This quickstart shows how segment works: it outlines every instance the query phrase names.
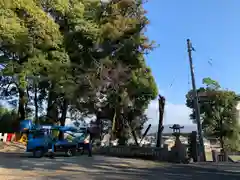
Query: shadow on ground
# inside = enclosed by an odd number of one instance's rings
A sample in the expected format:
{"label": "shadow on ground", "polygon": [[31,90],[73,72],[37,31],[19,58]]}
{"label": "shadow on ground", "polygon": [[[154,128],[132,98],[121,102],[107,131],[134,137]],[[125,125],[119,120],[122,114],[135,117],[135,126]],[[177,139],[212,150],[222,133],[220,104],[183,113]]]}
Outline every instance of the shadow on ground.
{"label": "shadow on ground", "polygon": [[207,164],[191,165],[171,164],[167,164],[156,162],[131,159],[116,158],[112,157],[96,156],[90,157],[82,156],[67,158],[69,157],[56,157],[55,159],[43,158],[38,159],[26,157],[19,153],[0,153],[0,176],[14,176],[15,179],[22,179],[27,177],[30,179],[38,179],[65,180],[84,179],[93,180],[126,180],[130,179],[149,180],[182,180],[180,179],[189,180],[206,180],[210,179],[227,180],[235,180],[240,179],[240,172],[235,172],[237,168],[240,171],[240,166],[238,165],[223,169],[224,165],[221,165],[222,168]]}

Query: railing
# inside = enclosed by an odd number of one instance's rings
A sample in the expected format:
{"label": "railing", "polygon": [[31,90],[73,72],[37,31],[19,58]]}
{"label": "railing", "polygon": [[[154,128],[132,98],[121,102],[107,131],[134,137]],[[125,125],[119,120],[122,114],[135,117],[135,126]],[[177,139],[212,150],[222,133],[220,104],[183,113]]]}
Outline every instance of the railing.
{"label": "railing", "polygon": [[228,155],[233,156],[240,156],[240,151],[236,152],[228,152]]}

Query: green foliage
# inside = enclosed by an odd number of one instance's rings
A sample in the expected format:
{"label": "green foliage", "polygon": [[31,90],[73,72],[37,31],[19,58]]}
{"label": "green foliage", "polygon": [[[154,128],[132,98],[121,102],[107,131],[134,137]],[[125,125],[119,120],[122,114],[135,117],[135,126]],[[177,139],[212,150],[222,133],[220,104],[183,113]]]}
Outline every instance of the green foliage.
{"label": "green foliage", "polygon": [[17,116],[17,115],[15,111],[11,111],[7,109],[2,107],[1,105],[0,108],[0,133],[10,133],[14,132],[13,125],[16,120]]}
{"label": "green foliage", "polygon": [[[145,63],[144,54],[153,49],[153,45],[143,33],[148,23],[141,1],[113,1],[103,7],[99,0],[4,0],[0,0],[0,62],[2,66],[1,83],[1,99],[6,100],[18,108],[18,120],[24,119],[30,112],[29,110],[34,108],[35,119],[41,122],[58,122],[65,123],[66,115],[69,110],[89,114],[98,114],[99,108],[109,119],[113,119],[114,112],[116,112],[116,128],[121,132],[130,126],[138,131],[146,120],[144,113],[150,101],[157,97],[157,88],[150,70]],[[47,119],[43,120],[38,115],[44,116],[43,102],[47,103]],[[127,122],[120,118],[120,114],[124,114]]]}
{"label": "green foliage", "polygon": [[208,78],[204,78],[202,82],[203,84],[207,86],[207,88],[215,89],[219,89],[220,87],[219,83],[217,81],[213,80],[209,77]]}
{"label": "green foliage", "polygon": [[[206,88],[202,87],[197,90],[199,97],[199,103],[203,129],[206,136],[214,137],[219,139],[223,148],[226,144],[226,147],[236,149],[236,145],[238,144],[239,138],[240,127],[239,126],[239,116],[236,108],[238,104],[238,96],[235,92],[231,91],[225,90],[220,89],[220,85],[216,81],[206,78],[202,81],[208,86]],[[192,93],[190,90],[186,96],[186,103],[187,107],[193,109],[193,113],[190,115],[191,119],[195,122],[195,118],[194,103]],[[235,144],[235,147],[232,146]]]}
{"label": "green foliage", "polygon": [[237,131],[233,134],[232,133],[232,137],[228,138],[225,138],[224,141],[224,148],[228,150],[228,151],[235,152],[240,151],[240,147],[239,143],[240,139],[240,128],[238,127],[237,127],[233,130]]}

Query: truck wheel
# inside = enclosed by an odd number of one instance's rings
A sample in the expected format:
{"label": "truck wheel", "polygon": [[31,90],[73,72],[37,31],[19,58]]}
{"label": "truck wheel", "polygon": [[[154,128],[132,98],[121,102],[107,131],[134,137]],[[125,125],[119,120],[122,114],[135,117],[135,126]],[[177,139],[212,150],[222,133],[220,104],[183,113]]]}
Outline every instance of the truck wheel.
{"label": "truck wheel", "polygon": [[65,153],[67,157],[71,157],[75,155],[76,153],[76,149],[67,149],[67,151]]}
{"label": "truck wheel", "polygon": [[54,159],[55,157],[54,151],[53,153],[52,151],[49,155],[50,160],[51,159]]}
{"label": "truck wheel", "polygon": [[83,155],[84,153],[84,148],[80,149],[80,155]]}
{"label": "truck wheel", "polygon": [[74,148],[72,150],[72,156],[75,156],[77,152],[77,150],[78,149]]}
{"label": "truck wheel", "polygon": [[44,156],[44,148],[36,148],[33,152],[33,157],[38,158],[40,158]]}
{"label": "truck wheel", "polygon": [[77,151],[81,154],[79,155],[83,155],[84,153],[84,146],[78,145]]}
{"label": "truck wheel", "polygon": [[72,152],[71,149],[67,149],[65,153],[67,157],[71,157],[72,156]]}

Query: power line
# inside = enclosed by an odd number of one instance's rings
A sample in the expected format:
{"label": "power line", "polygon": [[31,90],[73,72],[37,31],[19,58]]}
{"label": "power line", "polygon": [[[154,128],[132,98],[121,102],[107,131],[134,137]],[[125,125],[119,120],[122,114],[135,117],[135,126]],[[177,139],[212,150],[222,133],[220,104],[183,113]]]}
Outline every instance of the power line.
{"label": "power line", "polygon": [[205,62],[207,66],[211,68],[211,72],[214,73],[212,74],[216,76],[217,75],[216,72],[218,72],[218,69],[216,64],[214,58],[211,58],[213,57],[206,55],[208,56],[204,56],[203,53],[200,52],[195,50],[196,51],[194,51],[197,57],[197,59],[200,58],[201,60],[201,62]]}

